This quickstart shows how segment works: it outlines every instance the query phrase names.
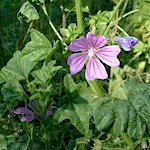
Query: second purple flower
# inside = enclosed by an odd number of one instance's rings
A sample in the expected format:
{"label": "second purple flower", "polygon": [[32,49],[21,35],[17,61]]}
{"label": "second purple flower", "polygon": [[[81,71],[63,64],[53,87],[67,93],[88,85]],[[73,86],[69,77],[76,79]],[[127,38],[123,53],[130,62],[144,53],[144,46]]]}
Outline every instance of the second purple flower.
{"label": "second purple flower", "polygon": [[[37,117],[40,119],[44,118],[43,117],[43,115],[42,115],[44,110],[40,107],[39,102],[40,101],[35,100],[37,101],[34,101],[27,104],[28,108],[22,107],[18,108],[13,112],[16,114],[24,114],[25,116],[21,118],[21,122],[29,122],[33,120]],[[49,111],[53,109],[57,109],[57,108],[56,106],[52,106],[51,105],[50,110],[47,110],[46,113],[46,117],[48,117],[54,114],[53,113],[52,111]],[[28,109],[29,108],[31,109]]]}
{"label": "second purple flower", "polygon": [[81,53],[76,53],[71,55],[68,59],[67,63],[70,67],[70,74],[73,75],[81,71],[87,59],[89,60],[87,65],[85,75],[86,79],[91,81],[97,79],[104,79],[108,78],[108,75],[104,66],[99,60],[103,61],[106,64],[112,67],[116,67],[120,65],[120,62],[117,57],[121,50],[120,50],[119,46],[115,45],[111,46],[104,46],[107,44],[107,40],[106,37],[102,36],[98,36],[89,32],[88,32],[86,37],[84,37],[74,40],[68,47],[68,49],[74,52],[80,52],[81,50]]}

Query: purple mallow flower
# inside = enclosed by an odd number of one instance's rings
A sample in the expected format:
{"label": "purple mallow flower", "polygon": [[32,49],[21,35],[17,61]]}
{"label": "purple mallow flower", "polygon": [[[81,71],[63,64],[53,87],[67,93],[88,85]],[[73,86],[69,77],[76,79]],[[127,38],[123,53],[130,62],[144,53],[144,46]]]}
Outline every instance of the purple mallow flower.
{"label": "purple mallow flower", "polygon": [[134,37],[130,36],[128,37],[116,37],[116,42],[120,44],[125,51],[130,51],[132,48],[133,47],[138,44],[138,39]]}
{"label": "purple mallow flower", "polygon": [[[16,114],[25,114],[25,116],[21,118],[21,122],[29,122],[35,119],[35,115],[36,116],[40,119],[44,118],[42,117],[44,116],[40,113],[38,112],[41,112],[41,108],[38,101],[35,101],[28,103],[28,108],[22,107],[18,108],[13,112]],[[46,115],[47,117],[52,115],[53,114],[52,112],[48,110],[46,113]],[[55,106],[51,106],[51,109],[58,108]],[[31,109],[28,109],[29,108]]]}
{"label": "purple mallow flower", "polygon": [[106,37],[93,34],[90,32],[88,32],[86,36],[75,40],[68,46],[68,49],[74,52],[79,52],[81,53],[76,53],[71,55],[68,59],[67,63],[70,67],[70,74],[73,75],[79,72],[83,67],[87,59],[89,60],[87,65],[85,75],[86,79],[91,81],[96,79],[96,78],[100,79],[104,79],[108,78],[108,75],[104,66],[99,60],[99,59],[105,63],[106,64],[112,67],[116,67],[120,65],[120,62],[117,57],[121,50],[120,50],[119,46],[115,45],[111,46],[105,46],[107,42],[107,41]]}

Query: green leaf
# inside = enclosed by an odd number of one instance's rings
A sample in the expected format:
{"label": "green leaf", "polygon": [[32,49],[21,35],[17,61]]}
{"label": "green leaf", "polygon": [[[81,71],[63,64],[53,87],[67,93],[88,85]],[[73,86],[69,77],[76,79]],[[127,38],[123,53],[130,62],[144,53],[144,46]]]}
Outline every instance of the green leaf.
{"label": "green leaf", "polygon": [[72,41],[76,38],[81,34],[79,30],[76,25],[77,24],[72,23],[66,28],[68,29],[61,28],[60,30],[61,34],[65,37],[65,40],[68,40],[69,38],[69,41]]}
{"label": "green leaf", "polygon": [[85,137],[79,137],[81,138],[78,138],[74,141],[76,141],[76,145],[73,150],[79,150],[77,149],[83,150],[87,148],[85,146],[89,144],[90,140],[89,138]]}
{"label": "green leaf", "polygon": [[6,107],[5,103],[0,103],[0,117],[1,115],[4,111],[6,108]]}
{"label": "green leaf", "polygon": [[113,127],[113,131],[114,135],[118,136],[119,132],[122,131],[125,133],[128,133],[129,136],[136,139],[139,139],[144,135],[145,131],[146,124],[144,122],[143,118],[141,118],[136,109],[129,101],[124,100],[122,101],[118,101],[118,104],[117,102],[115,107],[116,109],[116,117]]}
{"label": "green leaf", "polygon": [[97,101],[96,101],[92,104],[93,112],[94,122],[96,126],[96,127],[99,131],[103,131],[110,127],[113,123],[115,118],[115,115],[113,109],[112,110],[113,106],[112,104],[113,98],[103,98],[105,99],[101,99]]}
{"label": "green leaf", "polygon": [[75,91],[76,89],[77,91],[78,86],[74,81],[71,76],[72,75],[68,74],[64,77],[64,85],[66,90],[71,93]]}
{"label": "green leaf", "polygon": [[9,149],[10,150],[26,150],[28,147],[30,140],[30,139],[29,135],[25,134],[26,135],[21,136],[19,140],[12,143],[12,144]]}
{"label": "green leaf", "polygon": [[21,85],[17,79],[15,79],[13,80],[7,81],[3,86],[1,89],[1,94],[2,92],[4,102],[13,106],[15,106],[20,102],[18,101],[22,101],[25,97],[24,96],[24,91]]}
{"label": "green leaf", "polygon": [[94,121],[96,128],[100,131],[107,131],[111,129],[112,127],[112,131],[115,136],[119,135],[121,131],[128,134],[131,138],[140,140],[144,135],[146,131],[146,126],[147,126],[149,130],[150,126],[150,103],[149,99],[150,95],[150,84],[142,83],[134,79],[129,79],[125,87],[126,87],[128,92],[127,91],[128,97],[127,95],[128,100],[120,100],[116,98],[104,98],[96,101],[92,104]]}
{"label": "green leaf", "polygon": [[46,1],[44,0],[32,0],[33,3],[34,1],[37,2],[44,3]]}
{"label": "green leaf", "polygon": [[87,101],[80,97],[78,97],[73,101],[75,102],[71,102],[68,104],[63,105],[61,108],[60,107],[56,113],[55,118],[56,119],[57,119],[59,123],[66,119],[69,119],[72,125],[74,125],[79,131],[80,132],[86,136],[87,134],[88,136],[89,130],[89,126],[90,112],[90,108],[87,102]]}
{"label": "green leaf", "polygon": [[37,11],[33,5],[30,5],[32,4],[28,1],[26,1],[21,7],[17,15],[19,21],[22,22],[24,17],[25,17],[29,20],[28,21],[36,20],[39,19],[39,15]]}
{"label": "green leaf", "polygon": [[146,44],[145,44],[141,41],[139,41],[137,46],[134,47],[133,51],[134,53],[141,52],[145,52],[146,50]]}
{"label": "green leaf", "polygon": [[7,142],[4,136],[5,135],[0,134],[0,150],[7,150]]}
{"label": "green leaf", "polygon": [[28,75],[30,71],[34,66],[36,64],[29,63],[28,59],[25,57],[21,57],[21,53],[20,51],[16,51],[13,56],[14,57],[10,59],[6,66],[7,67],[3,67],[0,73],[1,76],[3,77],[1,82],[6,80],[10,80],[15,77],[19,78],[18,79],[18,80],[22,80],[28,77]]}
{"label": "green leaf", "polygon": [[51,54],[53,50],[52,46],[50,42],[43,34],[38,31],[34,29],[32,29],[31,32],[31,41],[26,44],[22,51],[21,55],[23,58],[23,56],[28,58],[30,60],[28,61],[35,62],[40,61],[44,59],[49,55]]}
{"label": "green leaf", "polygon": [[32,29],[31,34],[31,41],[26,44],[21,53],[20,51],[15,52],[13,58],[10,59],[6,66],[1,69],[0,74],[0,84],[7,81],[8,80],[12,80],[16,77],[20,82],[20,80],[24,80],[29,77],[28,76],[30,72],[38,62],[44,59],[45,59],[52,53],[53,49],[50,42],[49,41],[43,34],[36,30]]}
{"label": "green leaf", "polygon": [[57,67],[53,66],[56,64],[56,61],[53,61],[49,62],[46,66],[46,63],[44,63],[41,69],[33,71],[32,74],[33,77],[35,78],[34,83],[35,83],[39,84],[44,85],[46,84],[48,80],[52,79],[60,68],[63,68],[60,66],[55,66]]}

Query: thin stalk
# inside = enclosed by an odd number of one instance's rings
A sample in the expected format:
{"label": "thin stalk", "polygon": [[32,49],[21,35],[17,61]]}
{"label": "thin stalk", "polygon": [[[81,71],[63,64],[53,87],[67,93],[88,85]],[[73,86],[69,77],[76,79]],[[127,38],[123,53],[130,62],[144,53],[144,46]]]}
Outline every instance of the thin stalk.
{"label": "thin stalk", "polygon": [[59,39],[62,41],[62,37],[61,36],[56,29],[51,20],[47,12],[45,4],[43,4],[42,8],[44,13],[48,19],[49,21],[49,23],[51,27]]}
{"label": "thin stalk", "polygon": [[22,44],[23,46],[28,36],[28,34],[29,34],[33,24],[33,21],[32,21],[29,26],[24,38],[22,42]]}
{"label": "thin stalk", "polygon": [[128,134],[127,134],[123,132],[121,132],[121,135],[125,141],[128,145],[130,150],[135,150],[134,145],[132,141],[129,137]]}
{"label": "thin stalk", "polygon": [[109,20],[109,24],[108,25],[105,29],[103,34],[104,36],[107,32],[107,31],[109,28],[111,24],[111,22],[114,16],[121,5],[124,0],[120,0],[114,11]]}
{"label": "thin stalk", "polygon": [[130,0],[126,0],[124,4],[123,8],[121,12],[120,17],[122,17],[122,15],[123,15],[126,8],[128,4],[128,1]]}
{"label": "thin stalk", "polygon": [[117,27],[123,34],[124,32],[124,35],[129,36],[118,24]]}
{"label": "thin stalk", "polygon": [[83,20],[82,9],[81,0],[76,0],[75,3],[76,9],[77,23],[78,28],[81,33],[85,32],[84,31],[83,24]]}
{"label": "thin stalk", "polygon": [[45,133],[46,135],[45,148],[45,150],[49,150],[50,148],[50,135],[47,133]]}
{"label": "thin stalk", "polygon": [[119,21],[123,18],[127,17],[128,16],[131,14],[136,13],[134,12],[139,12],[141,10],[137,9],[135,10],[133,10],[129,12],[118,18],[118,20],[115,20],[113,23],[112,21],[111,25],[115,23],[117,22],[115,21]]}

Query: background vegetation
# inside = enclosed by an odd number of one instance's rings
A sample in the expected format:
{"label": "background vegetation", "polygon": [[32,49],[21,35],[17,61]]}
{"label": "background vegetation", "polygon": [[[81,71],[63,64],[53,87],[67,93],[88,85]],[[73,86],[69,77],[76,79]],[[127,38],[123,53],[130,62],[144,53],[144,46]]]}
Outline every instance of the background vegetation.
{"label": "background vegetation", "polygon": [[[124,0],[120,7],[110,22],[110,18],[120,0],[82,0],[82,4],[84,33],[80,32],[77,26],[75,0],[45,0],[45,5],[43,0],[6,0],[0,2],[0,64],[0,85],[1,89],[0,100],[0,150],[4,150],[47,149],[64,150],[62,149],[75,150],[86,150],[91,149],[95,150],[106,149],[150,149],[150,58],[150,0]],[[105,35],[108,39],[110,45],[115,44],[115,36],[136,36],[139,40],[139,44],[129,52],[121,51],[119,58],[121,62],[121,66],[116,68],[107,68],[110,78],[101,82],[102,88],[105,97],[102,98],[98,97],[97,93],[92,91],[85,79],[84,74],[84,70],[78,74],[72,77],[69,74],[69,68],[66,63],[67,59],[71,53],[67,50],[67,46],[75,39],[91,31],[99,35],[103,34],[108,24],[109,27]],[[59,109],[54,111],[55,115],[49,119],[45,117],[41,120],[36,120],[30,123],[21,123],[18,116],[14,114],[14,110],[19,107],[26,107],[27,103],[34,100],[39,100],[40,106],[46,110],[55,104]],[[26,10],[20,7],[28,1],[33,7],[31,13]],[[61,41],[48,23],[51,21],[62,38]],[[46,6],[47,11],[47,15],[44,11],[43,6]]]}

